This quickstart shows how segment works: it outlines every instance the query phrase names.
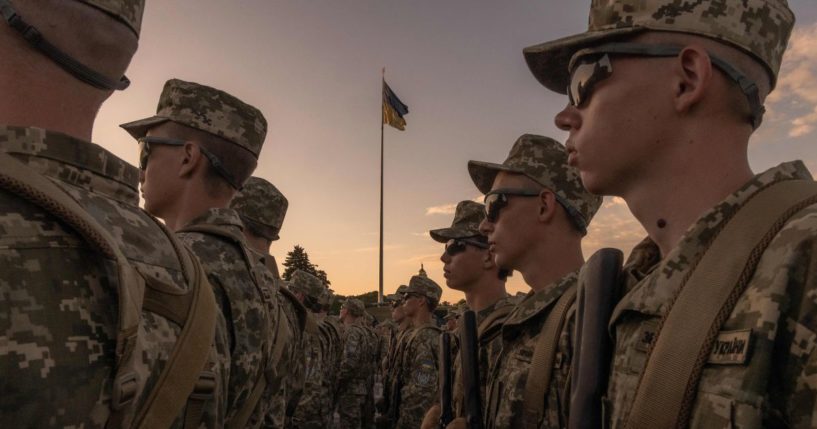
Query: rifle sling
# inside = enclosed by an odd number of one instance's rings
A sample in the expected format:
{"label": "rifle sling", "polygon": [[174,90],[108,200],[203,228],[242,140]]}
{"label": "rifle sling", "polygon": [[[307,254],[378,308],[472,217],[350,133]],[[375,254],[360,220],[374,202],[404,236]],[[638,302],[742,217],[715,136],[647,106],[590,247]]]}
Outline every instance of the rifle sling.
{"label": "rifle sling", "polygon": [[670,309],[662,321],[653,343],[625,426],[629,428],[687,427],[700,376],[721,327],[728,318],[753,275],[760,259],[769,244],[791,217],[810,205],[817,203],[817,185],[813,181],[787,180],[772,184],[754,194],[736,214],[722,228],[697,264],[690,269]]}
{"label": "rifle sling", "polygon": [[568,311],[575,301],[577,289],[577,284],[573,283],[562,294],[547,317],[537,340],[533,354],[530,368],[527,378],[523,400],[524,420],[526,428],[537,428],[544,414],[546,399],[546,394],[550,386],[555,358],[560,334],[565,324]]}

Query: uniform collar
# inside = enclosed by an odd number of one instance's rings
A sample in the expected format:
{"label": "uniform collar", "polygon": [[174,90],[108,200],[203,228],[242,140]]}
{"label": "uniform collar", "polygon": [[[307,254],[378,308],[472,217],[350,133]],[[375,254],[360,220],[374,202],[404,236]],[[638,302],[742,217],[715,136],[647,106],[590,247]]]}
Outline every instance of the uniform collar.
{"label": "uniform collar", "polygon": [[504,326],[522,325],[532,318],[546,311],[571,285],[577,283],[578,274],[578,270],[568,274],[555,282],[538,291],[532,291],[519,303],[515,307],[504,323]]}
{"label": "uniform collar", "polygon": [[204,225],[212,225],[224,227],[237,230],[237,232],[243,232],[243,225],[238,214],[235,210],[228,208],[211,208],[192,220],[187,226]]}
{"label": "uniform collar", "polygon": [[651,239],[647,238],[634,248],[623,270],[624,289],[627,293],[615,308],[610,324],[611,326],[624,311],[634,311],[655,316],[664,316],[677,293],[685,274],[703,255],[703,251],[709,247],[721,225],[731,219],[744,204],[755,194],[769,185],[783,180],[812,180],[811,174],[801,161],[793,161],[781,164],[755,176],[737,191],[703,214],[684,234],[676,247],[671,250],[662,261],[657,245]]}
{"label": "uniform collar", "polygon": [[104,195],[117,201],[136,206],[139,202],[138,190],[139,170],[98,145],[60,133],[34,127],[25,127],[0,125],[0,149],[12,155],[18,160],[33,170],[52,179],[75,186],[84,190]]}

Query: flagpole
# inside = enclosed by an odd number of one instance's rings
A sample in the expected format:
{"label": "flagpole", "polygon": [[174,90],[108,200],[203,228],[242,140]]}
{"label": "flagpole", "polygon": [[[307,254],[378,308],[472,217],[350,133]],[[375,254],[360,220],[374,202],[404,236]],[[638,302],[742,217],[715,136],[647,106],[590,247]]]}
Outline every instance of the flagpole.
{"label": "flagpole", "polygon": [[382,304],[383,300],[383,259],[384,252],[383,247],[384,215],[384,206],[383,202],[384,192],[384,124],[383,99],[382,99],[385,87],[385,67],[382,68],[381,85],[381,119],[380,123],[381,127],[380,164],[380,226],[379,249],[379,279],[378,304]]}

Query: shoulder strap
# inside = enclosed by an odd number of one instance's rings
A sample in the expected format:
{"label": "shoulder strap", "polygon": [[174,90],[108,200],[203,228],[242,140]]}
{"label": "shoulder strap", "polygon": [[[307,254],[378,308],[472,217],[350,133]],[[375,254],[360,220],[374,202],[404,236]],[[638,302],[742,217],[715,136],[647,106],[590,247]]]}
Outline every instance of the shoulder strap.
{"label": "shoulder strap", "polygon": [[700,376],[721,326],[728,318],[753,275],[758,263],[766,248],[792,216],[811,205],[817,203],[817,185],[814,181],[789,180],[775,183],[758,192],[725,224],[703,256],[687,275],[669,312],[662,321],[649,353],[647,364],[640,380],[626,426],[630,428],[687,427]]}
{"label": "shoulder strap", "polygon": [[[44,209],[64,222],[106,257],[115,261],[118,269],[118,306],[119,313],[116,351],[117,357],[115,374],[111,395],[111,415],[107,427],[129,427],[135,415],[135,398],[140,389],[138,376],[135,371],[134,350],[145,292],[145,281],[127,259],[109,232],[68,194],[44,176],[32,172],[5,152],[0,151],[0,186]],[[164,410],[159,414],[170,415],[168,423],[150,427],[169,426],[179,414],[194,386],[207,357],[215,325],[216,305],[210,285],[200,286],[202,273],[197,261],[188,254],[179,252],[176,248],[189,280],[195,277],[200,281],[192,281],[194,297],[190,317],[197,317],[196,329],[187,329],[193,333],[180,336],[174,347],[171,358],[159,379],[170,377],[173,383],[159,382],[150,394],[166,399],[169,394],[176,401],[163,401]],[[191,370],[186,373],[178,373],[170,368],[178,367],[173,358],[178,352],[182,355],[178,358]],[[159,386],[172,385],[173,391],[169,393]],[[151,407],[147,406],[142,410],[152,415]]]}
{"label": "shoulder strap", "polygon": [[525,415],[524,421],[527,428],[537,428],[539,423],[543,416],[546,400],[545,398],[550,385],[556,352],[560,335],[564,327],[568,311],[575,301],[577,289],[576,283],[572,283],[562,294],[547,317],[537,340],[533,354],[523,397],[523,411]]}
{"label": "shoulder strap", "polygon": [[497,308],[491,313],[479,324],[478,331],[478,336],[480,343],[492,336],[496,329],[501,327],[502,323],[508,316],[515,307],[512,305],[504,305],[498,308]]}

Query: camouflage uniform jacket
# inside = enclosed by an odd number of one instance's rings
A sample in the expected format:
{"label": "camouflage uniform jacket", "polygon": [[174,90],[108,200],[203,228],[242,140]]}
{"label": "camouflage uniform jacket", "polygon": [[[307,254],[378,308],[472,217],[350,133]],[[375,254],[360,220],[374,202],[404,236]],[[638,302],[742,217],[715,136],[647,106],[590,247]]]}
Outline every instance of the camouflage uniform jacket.
{"label": "camouflage uniform jacket", "polygon": [[[478,355],[480,383],[481,404],[486,404],[486,387],[492,368],[492,364],[496,362],[499,356],[502,346],[501,328],[504,321],[508,316],[509,311],[515,306],[509,297],[503,297],[492,305],[480,311],[476,315],[478,331],[479,357]],[[462,329],[460,324],[452,338],[452,367],[454,372],[453,383],[453,409],[456,417],[464,417],[464,400],[460,350],[461,343],[459,339]],[[493,314],[499,317],[489,317]],[[486,319],[488,324],[483,326]]]}
{"label": "camouflage uniform jacket", "polygon": [[[269,272],[256,258],[252,262],[253,266],[249,266],[241,249],[232,241],[208,233],[194,232],[179,232],[179,237],[199,257],[213,287],[217,302],[226,319],[230,348],[231,361],[225,421],[229,425],[251,393],[254,387],[271,365],[271,348],[274,338],[276,323],[286,321],[274,319],[278,314],[278,301]],[[184,227],[188,228],[198,226],[215,226],[241,237],[243,226],[237,213],[231,209],[221,208],[208,210]],[[271,403],[262,399],[252,414],[250,421],[251,427],[259,427],[268,413]],[[262,398],[269,398],[270,393],[265,391]],[[253,281],[253,277],[259,278],[258,285]]]}
{"label": "camouflage uniform jacket", "polygon": [[[531,291],[514,309],[505,321],[501,329],[502,342],[502,350],[493,368],[486,393],[487,399],[485,408],[486,420],[486,428],[503,428],[522,427],[524,398],[529,373],[535,348],[545,321],[556,302],[569,287],[577,282],[579,272],[573,272],[538,291]],[[560,334],[550,386],[545,401],[543,420],[537,424],[541,428],[566,428],[569,403],[569,368],[572,355],[572,337],[575,309],[570,309],[567,315],[567,321]]]}
{"label": "camouflage uniform jacket", "polygon": [[[728,427],[814,427],[817,421],[817,308],[817,205],[812,205],[794,216],[775,237],[763,254],[752,278],[721,330],[719,338],[727,341],[737,334],[749,335],[751,340],[723,355],[715,349],[703,369],[689,424],[693,428]],[[687,231],[674,249],[662,261],[656,245],[648,239],[635,248],[625,268],[626,294],[616,307],[609,327],[615,339],[615,353],[606,404],[609,408],[612,427],[621,427],[631,407],[636,387],[646,363],[646,350],[655,334],[657,322],[667,313],[682,280],[709,245],[717,226],[728,220],[764,185],[786,179],[812,179],[804,164],[798,161],[783,164],[756,176],[739,190],[705,213]]]}
{"label": "camouflage uniform jacket", "polygon": [[406,345],[401,357],[400,382],[400,403],[398,403],[396,428],[405,429],[414,429],[419,428],[426,412],[438,399],[438,374],[439,336],[442,332],[434,323],[428,323],[414,328],[406,340]]}
{"label": "camouflage uniform jacket", "polygon": [[[45,210],[5,191],[0,192],[0,323],[0,427],[70,427],[103,428],[109,418],[118,318],[116,262],[100,257],[97,251]],[[44,175],[64,189],[100,223],[108,229],[134,267],[149,281],[157,281],[182,292],[187,288],[176,253],[160,223],[138,207],[138,170],[96,144],[37,128],[0,126],[0,149],[10,154],[36,173]],[[137,410],[153,387],[176,341],[181,327],[158,315],[143,310],[136,346],[137,368],[142,385],[137,397]],[[205,426],[213,428],[223,426],[223,405],[228,363],[221,360],[214,370],[220,385],[215,398],[206,404]],[[222,348],[226,347],[223,319],[216,333]],[[178,419],[174,427],[182,426]]]}
{"label": "camouflage uniform jacket", "polygon": [[350,325],[346,325],[343,340],[343,350],[338,375],[338,384],[339,392],[343,395],[365,395],[367,392],[367,382],[370,368],[371,350],[371,339],[365,327],[355,324]]}
{"label": "camouflage uniform jacket", "polygon": [[396,416],[396,409],[393,409],[394,405],[393,402],[400,385],[399,379],[403,352],[405,348],[407,339],[414,330],[409,326],[399,327],[393,338],[387,356],[383,384],[383,403],[384,409],[382,414]]}
{"label": "camouflage uniform jacket", "polygon": [[292,421],[292,428],[324,429],[329,427],[331,417],[333,413],[332,407],[331,394],[325,379],[335,372],[333,357],[334,353],[331,334],[327,329],[331,329],[321,320],[318,325],[319,331],[305,334],[304,358],[305,375],[303,394],[297,405]]}

